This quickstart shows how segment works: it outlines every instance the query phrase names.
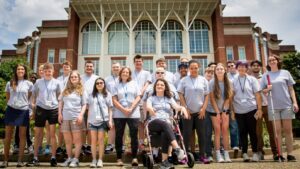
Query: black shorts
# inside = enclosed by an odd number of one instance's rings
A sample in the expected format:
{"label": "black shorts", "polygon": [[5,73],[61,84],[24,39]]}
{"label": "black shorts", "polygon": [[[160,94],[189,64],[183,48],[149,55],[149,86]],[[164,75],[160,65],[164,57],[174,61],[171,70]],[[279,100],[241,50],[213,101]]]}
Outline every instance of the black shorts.
{"label": "black shorts", "polygon": [[[210,116],[215,116],[213,117],[217,116],[217,113],[212,112],[208,112]],[[230,113],[231,112],[226,112],[225,111],[226,115],[229,115]],[[219,113],[221,114],[225,112],[223,112]]]}
{"label": "black shorts", "polygon": [[47,122],[48,120],[49,125],[57,124],[58,122],[58,109],[47,110],[42,108],[38,106],[37,105],[35,116],[35,126],[38,127],[45,127],[46,120]]}

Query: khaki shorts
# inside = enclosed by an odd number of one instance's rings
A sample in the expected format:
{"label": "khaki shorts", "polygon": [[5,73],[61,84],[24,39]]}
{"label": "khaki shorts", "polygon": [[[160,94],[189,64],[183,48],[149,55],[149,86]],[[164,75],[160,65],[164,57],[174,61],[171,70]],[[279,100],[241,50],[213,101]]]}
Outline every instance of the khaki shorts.
{"label": "khaki shorts", "polygon": [[73,120],[63,120],[62,125],[61,123],[61,127],[60,129],[62,133],[65,132],[77,132],[84,131],[85,129],[85,124],[84,120],[83,120],[81,125],[77,125],[75,121],[74,123]]}
{"label": "khaki shorts", "polygon": [[[286,120],[295,119],[295,114],[292,109],[293,108],[288,108],[286,109],[274,109],[274,115],[275,113],[274,119],[277,120]],[[269,121],[272,121],[273,119],[273,113],[272,109],[268,109],[268,115]]]}
{"label": "khaki shorts", "polygon": [[146,121],[146,116],[143,111],[143,106],[141,105],[139,105],[140,113],[140,120],[138,120],[142,123],[144,123],[145,119]]}

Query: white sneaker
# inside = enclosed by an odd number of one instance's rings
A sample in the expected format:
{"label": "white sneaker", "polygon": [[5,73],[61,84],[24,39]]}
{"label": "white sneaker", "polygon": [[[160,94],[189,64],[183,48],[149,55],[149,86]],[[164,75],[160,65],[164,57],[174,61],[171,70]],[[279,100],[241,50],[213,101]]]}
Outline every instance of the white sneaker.
{"label": "white sneaker", "polygon": [[74,158],[73,157],[72,161],[69,166],[71,168],[75,168],[79,167],[79,163],[78,159]]}
{"label": "white sneaker", "polygon": [[210,162],[214,162],[213,157],[211,156],[209,156],[208,159]]}
{"label": "white sneaker", "polygon": [[34,150],[33,145],[30,146],[26,149],[28,149],[28,153],[31,154],[35,153],[34,152]]}
{"label": "white sneaker", "polygon": [[218,163],[223,163],[224,161],[224,159],[220,152],[220,150],[217,150],[216,153],[216,159]]}
{"label": "white sneaker", "polygon": [[232,162],[229,155],[228,151],[224,151],[224,159],[226,163],[231,163]]}
{"label": "white sneaker", "polygon": [[90,163],[90,168],[96,168],[97,166],[97,160],[93,160],[91,164]]}
{"label": "white sneaker", "polygon": [[68,167],[72,161],[71,157],[70,159],[69,157],[65,162],[60,165],[62,167]]}
{"label": "white sneaker", "polygon": [[258,162],[259,161],[259,157],[257,153],[253,153],[252,160],[254,162]]}
{"label": "white sneaker", "polygon": [[102,168],[103,168],[103,161],[99,159],[97,163],[97,167]]}
{"label": "white sneaker", "polygon": [[250,160],[250,159],[247,153],[243,153],[243,161],[245,162],[249,162]]}

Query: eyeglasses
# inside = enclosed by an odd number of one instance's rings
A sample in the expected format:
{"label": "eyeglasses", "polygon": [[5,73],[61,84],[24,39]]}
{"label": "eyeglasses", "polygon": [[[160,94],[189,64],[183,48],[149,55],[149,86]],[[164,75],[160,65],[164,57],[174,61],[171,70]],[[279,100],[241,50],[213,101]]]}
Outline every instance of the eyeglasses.
{"label": "eyeglasses", "polygon": [[105,83],[103,82],[96,82],[96,85],[103,85]]}
{"label": "eyeglasses", "polygon": [[250,67],[260,67],[260,65],[256,64],[255,64]]}
{"label": "eyeglasses", "polygon": [[78,76],[72,76],[69,78],[76,78],[77,80]]}
{"label": "eyeglasses", "polygon": [[268,61],[270,62],[277,61],[277,59],[269,59]]}
{"label": "eyeglasses", "polygon": [[229,68],[231,68],[235,67],[235,65],[228,65]]}
{"label": "eyeglasses", "polygon": [[164,72],[156,72],[156,74],[164,74]]}

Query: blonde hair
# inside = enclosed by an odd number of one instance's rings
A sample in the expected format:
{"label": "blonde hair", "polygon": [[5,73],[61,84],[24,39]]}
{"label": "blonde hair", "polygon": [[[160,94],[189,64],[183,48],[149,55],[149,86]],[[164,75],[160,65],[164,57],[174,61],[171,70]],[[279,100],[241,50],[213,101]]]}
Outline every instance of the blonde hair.
{"label": "blonde hair", "polygon": [[[71,94],[71,93],[75,92],[79,95],[82,96],[83,94],[83,90],[84,92],[83,86],[81,82],[81,78],[79,72],[76,70],[75,70],[70,73],[66,87],[63,91],[62,94],[62,96],[66,96]],[[78,83],[74,84],[72,84],[71,79],[72,74],[76,74],[78,77]]]}

